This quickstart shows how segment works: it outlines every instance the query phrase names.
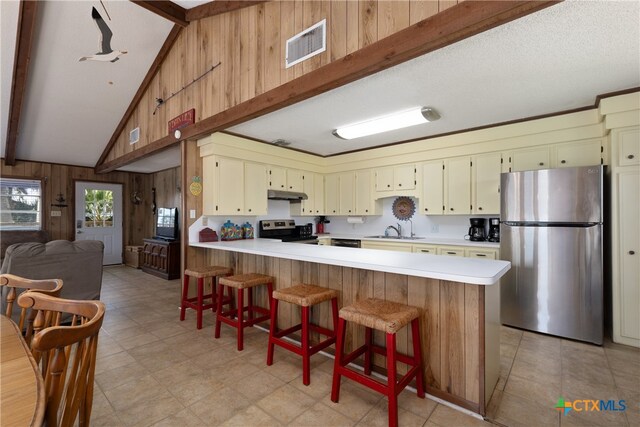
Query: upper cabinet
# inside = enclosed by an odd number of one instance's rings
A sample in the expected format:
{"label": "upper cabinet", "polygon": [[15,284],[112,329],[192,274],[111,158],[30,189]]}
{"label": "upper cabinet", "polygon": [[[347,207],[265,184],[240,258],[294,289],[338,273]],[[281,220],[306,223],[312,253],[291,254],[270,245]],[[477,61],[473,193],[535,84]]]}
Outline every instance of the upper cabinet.
{"label": "upper cabinet", "polygon": [[640,164],[640,133],[637,128],[625,128],[616,133],[616,135],[618,146],[618,157],[617,161],[619,166],[631,166]]}
{"label": "upper cabinet", "polygon": [[355,192],[354,196],[355,200],[355,215],[370,215],[379,214],[379,202],[375,201],[373,195],[373,174],[371,170],[360,170],[355,172]]}
{"label": "upper cabinet", "polygon": [[530,170],[546,169],[550,168],[550,155],[549,148],[545,146],[528,149],[522,149],[513,151],[510,155],[510,171],[512,172]]}
{"label": "upper cabinet", "polygon": [[338,198],[339,188],[339,178],[338,174],[329,174],[325,176],[325,184],[324,188],[325,196],[325,215],[336,215],[340,214],[339,209],[339,202]]}
{"label": "upper cabinet", "polygon": [[444,204],[444,193],[443,174],[444,164],[442,160],[427,162],[422,164],[422,196],[420,199],[420,212],[427,215],[438,215],[443,214]]}
{"label": "upper cabinet", "polygon": [[277,190],[303,192],[303,172],[304,171],[275,166],[269,166],[269,177],[268,188]]}
{"label": "upper cabinet", "polygon": [[553,167],[559,168],[597,165],[601,164],[602,148],[602,144],[600,139],[592,139],[594,140],[581,141],[569,143],[558,144],[554,147],[554,161]]}
{"label": "upper cabinet", "polygon": [[355,215],[354,185],[355,183],[355,176],[354,172],[348,172],[344,173],[340,173],[338,177],[338,197],[339,215]]}
{"label": "upper cabinet", "polygon": [[457,157],[444,160],[444,213],[454,215],[471,213],[471,159],[467,156]]}
{"label": "upper cabinet", "polygon": [[411,190],[416,188],[416,168],[414,164],[407,164],[401,165],[376,169],[375,176],[375,190],[379,192]]}
{"label": "upper cabinet", "polygon": [[500,214],[500,177],[502,165],[502,157],[501,153],[490,153],[472,157],[472,165],[471,169],[472,175],[471,185],[472,193],[472,214]]}
{"label": "upper cabinet", "polygon": [[267,213],[266,192],[266,166],[255,164],[232,158],[210,156],[203,158],[203,214],[208,215],[263,215]]}
{"label": "upper cabinet", "polygon": [[311,172],[303,172],[302,179],[302,191],[307,195],[308,199],[300,202],[292,202],[290,205],[290,209],[291,215],[298,216],[307,216],[324,215],[324,180],[322,175]]}

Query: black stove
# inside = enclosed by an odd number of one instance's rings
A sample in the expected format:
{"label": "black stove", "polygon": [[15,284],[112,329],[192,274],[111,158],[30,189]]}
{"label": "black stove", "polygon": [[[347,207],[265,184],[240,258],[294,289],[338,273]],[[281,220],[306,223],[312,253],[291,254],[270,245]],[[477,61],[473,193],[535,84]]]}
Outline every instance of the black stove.
{"label": "black stove", "polygon": [[317,244],[317,237],[312,235],[312,224],[309,224],[296,226],[294,220],[288,219],[278,219],[276,220],[263,220],[259,221],[259,237],[264,238],[277,239],[286,242],[306,243],[311,244]]}

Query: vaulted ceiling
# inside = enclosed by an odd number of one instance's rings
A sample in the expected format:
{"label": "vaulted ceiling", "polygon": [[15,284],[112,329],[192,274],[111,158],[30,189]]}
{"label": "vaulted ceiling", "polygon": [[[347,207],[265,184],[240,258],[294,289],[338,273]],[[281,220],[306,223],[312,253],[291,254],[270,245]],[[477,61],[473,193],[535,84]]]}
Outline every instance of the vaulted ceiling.
{"label": "vaulted ceiling", "polygon": [[[464,129],[592,105],[597,95],[640,86],[640,1],[616,2],[567,2],[559,4],[327,93],[230,128],[232,132],[267,141],[283,138],[292,142],[293,147],[324,155]],[[18,159],[94,166],[174,24],[129,1],[48,1],[39,3],[16,155]],[[335,127],[421,104],[434,107],[443,115],[440,121],[384,135],[347,142],[337,139],[330,134]],[[4,157],[18,17],[18,0],[0,1],[1,34],[0,149]],[[116,62],[77,61],[100,50],[100,33],[90,13],[94,6],[113,32],[112,48],[128,51]],[[150,172],[179,164],[179,155],[174,149],[126,166],[122,170]],[[174,1],[186,9],[208,1]]]}

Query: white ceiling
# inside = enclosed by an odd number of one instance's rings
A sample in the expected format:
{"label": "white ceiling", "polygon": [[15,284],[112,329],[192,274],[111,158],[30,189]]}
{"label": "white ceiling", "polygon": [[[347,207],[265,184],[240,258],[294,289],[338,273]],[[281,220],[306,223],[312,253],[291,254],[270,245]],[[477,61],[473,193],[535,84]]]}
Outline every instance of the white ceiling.
{"label": "white ceiling", "polygon": [[[358,81],[278,111],[230,128],[231,132],[267,141],[282,139],[292,142],[290,147],[324,155],[365,148],[593,105],[597,95],[640,86],[640,2],[636,1],[567,1]],[[443,116],[439,121],[368,137],[347,141],[333,137],[332,132],[336,127],[361,121],[418,106],[431,106]]]}
{"label": "white ceiling", "polygon": [[[283,138],[293,143],[291,147],[326,155],[592,105],[597,95],[640,85],[640,1],[594,2],[569,2],[557,5],[309,100],[231,128],[232,132],[267,141]],[[78,62],[79,57],[98,52],[99,33],[90,16],[93,5],[105,17],[100,1],[53,1],[41,2],[17,154],[20,159],[94,166],[173,25],[174,24],[130,2],[103,0],[113,20],[107,22],[114,33],[112,47],[130,52],[115,63]],[[336,127],[415,106],[432,106],[443,116],[439,121],[381,135],[348,141],[336,139],[330,132]],[[1,137],[0,154],[4,155],[9,92],[12,73],[18,5],[18,0],[1,0],[0,5],[1,42],[0,63]],[[119,170],[151,172],[178,165],[180,161],[179,150],[174,148],[126,166]],[[206,0],[176,1],[186,9],[207,2]]]}

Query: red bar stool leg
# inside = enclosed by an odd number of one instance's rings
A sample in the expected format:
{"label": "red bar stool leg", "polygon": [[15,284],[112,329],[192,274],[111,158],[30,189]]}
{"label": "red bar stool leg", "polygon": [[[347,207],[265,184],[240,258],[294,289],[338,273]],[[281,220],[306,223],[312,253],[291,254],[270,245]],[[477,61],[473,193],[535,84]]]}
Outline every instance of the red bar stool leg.
{"label": "red bar stool leg", "polygon": [[249,321],[253,320],[254,316],[253,307],[253,290],[254,289],[251,288],[247,289],[247,299],[248,315],[248,319]]}
{"label": "red bar stool leg", "polygon": [[218,295],[216,309],[216,317],[215,330],[214,337],[216,338],[220,338],[221,320],[220,320],[222,313],[222,305],[224,293],[224,287],[222,284],[218,284]]}
{"label": "red bar stool leg", "polygon": [[414,358],[414,362],[419,368],[416,377],[416,383],[417,393],[418,397],[423,398],[425,397],[424,380],[424,369],[422,360],[421,347],[421,339],[419,325],[419,318],[413,320],[411,325],[412,331],[413,350]]}
{"label": "red bar stool leg", "polygon": [[332,298],[331,302],[332,306],[333,327],[333,332],[334,336],[336,336],[338,329],[338,321],[339,317],[338,302],[337,298]]}
{"label": "red bar stool leg", "polygon": [[301,336],[301,341],[303,364],[303,385],[310,385],[310,365],[309,342],[309,307],[304,305],[301,309],[301,321],[302,325]]}
{"label": "red bar stool leg", "polygon": [[388,408],[388,423],[390,427],[397,427],[398,423],[398,418],[396,384],[396,335],[393,333],[386,333],[387,349],[387,371],[388,381],[387,386]]}
{"label": "red bar stool leg", "polygon": [[182,295],[181,307],[180,320],[183,321],[185,320],[186,305],[186,301],[188,297],[189,283],[190,278],[189,276],[185,274],[184,277]]}
{"label": "red bar stool leg", "polygon": [[244,306],[244,289],[237,289],[238,301],[238,307],[236,311],[237,315],[237,350],[242,352],[243,348],[243,341],[244,333],[243,335],[244,323],[243,318],[244,318],[243,314]]}
{"label": "red bar stool leg", "polygon": [[339,318],[337,333],[336,344],[335,358],[332,385],[331,400],[337,403],[339,400],[341,373],[343,355],[343,351],[345,334],[345,319]]}
{"label": "red bar stool leg", "polygon": [[373,349],[372,351],[373,336],[373,332],[371,328],[365,327],[365,344],[366,348],[364,356],[364,373],[367,375],[371,375],[372,367],[372,357]]}
{"label": "red bar stool leg", "polygon": [[198,278],[197,281],[197,329],[202,329],[202,316],[203,298],[204,278]]}
{"label": "red bar stool leg", "polygon": [[277,331],[277,318],[278,300],[272,298],[270,305],[270,327],[268,347],[267,361],[267,365],[270,366],[273,364],[274,349],[274,345],[273,338]]}
{"label": "red bar stool leg", "polygon": [[217,283],[218,277],[214,275],[211,279],[211,298],[212,300],[211,305],[212,305],[211,309],[213,313],[215,313],[217,308]]}

